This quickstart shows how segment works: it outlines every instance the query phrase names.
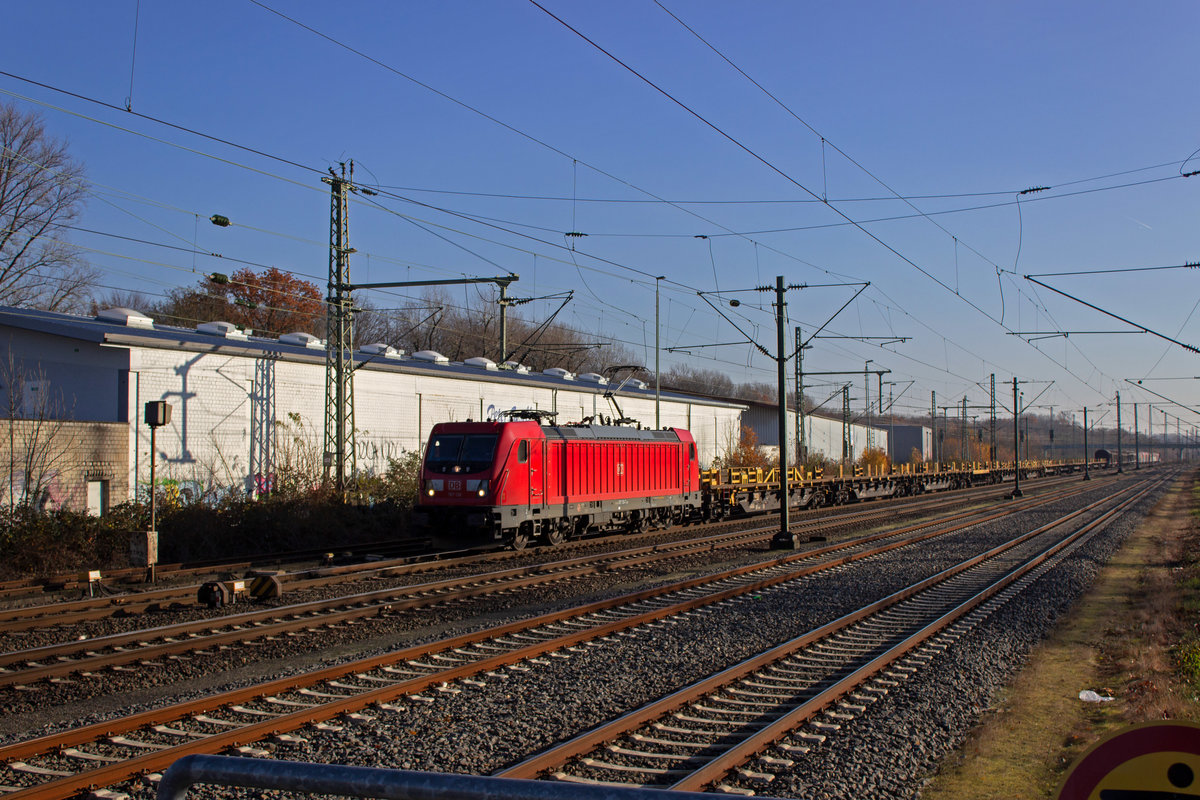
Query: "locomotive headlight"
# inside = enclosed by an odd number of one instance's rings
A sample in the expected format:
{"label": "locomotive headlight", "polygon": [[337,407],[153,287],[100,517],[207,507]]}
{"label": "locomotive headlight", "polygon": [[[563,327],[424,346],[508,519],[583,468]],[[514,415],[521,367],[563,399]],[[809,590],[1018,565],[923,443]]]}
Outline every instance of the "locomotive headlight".
{"label": "locomotive headlight", "polygon": [[442,491],[444,488],[444,479],[431,479],[426,482],[427,490],[427,494],[432,497],[436,491]]}
{"label": "locomotive headlight", "polygon": [[427,490],[427,494],[432,497],[435,493],[435,491],[432,487]]}

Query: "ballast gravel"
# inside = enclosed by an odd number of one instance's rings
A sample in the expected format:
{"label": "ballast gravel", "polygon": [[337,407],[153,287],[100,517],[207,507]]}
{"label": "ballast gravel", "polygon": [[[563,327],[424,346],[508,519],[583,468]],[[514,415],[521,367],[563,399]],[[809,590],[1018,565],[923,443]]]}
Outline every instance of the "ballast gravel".
{"label": "ballast gravel", "polygon": [[[369,709],[369,719],[339,721],[340,730],[307,729],[292,734],[304,741],[269,741],[257,745],[276,758],[381,767],[488,774],[610,718],[724,668],[1008,539],[1053,519],[1083,502],[1057,502],[1013,520],[994,522],[798,581],[795,586],[719,604],[654,627],[599,641],[524,672],[512,668],[478,686],[466,683],[393,702],[401,710]],[[932,668],[901,684],[827,741],[766,787],[752,786],[759,794],[809,798],[916,797],[931,768],[962,739],[992,695],[1022,663],[1029,650],[1090,583],[1096,571],[1136,523],[1125,517],[938,656]],[[481,626],[478,616],[457,604],[438,609],[444,629]],[[152,787],[132,785],[123,789],[141,797],[153,796]],[[490,625],[520,606],[514,597],[512,609],[494,609]],[[211,797],[254,795],[212,787]],[[414,623],[413,640],[437,637]],[[628,585],[614,581],[609,591],[628,591]],[[77,702],[68,688],[61,702]],[[287,654],[276,656],[283,669]],[[1142,514],[1153,501],[1141,501]],[[588,585],[594,595],[605,588]]]}

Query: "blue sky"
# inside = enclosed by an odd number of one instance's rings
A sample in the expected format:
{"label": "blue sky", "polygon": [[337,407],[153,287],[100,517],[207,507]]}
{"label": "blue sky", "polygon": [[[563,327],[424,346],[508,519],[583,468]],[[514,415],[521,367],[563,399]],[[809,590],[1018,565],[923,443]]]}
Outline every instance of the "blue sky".
{"label": "blue sky", "polygon": [[[581,3],[546,0],[542,6],[662,89],[660,92],[529,1],[265,3],[319,34],[246,0],[199,4],[134,1],[6,3],[0,96],[42,115],[85,164],[94,188],[81,228],[185,248],[182,251],[74,231],[109,286],[161,293],[211,271],[233,272],[237,259],[289,269],[322,283],[327,272],[329,194],[318,172],[352,157],[363,184],[393,187],[351,208],[352,278],[364,282],[520,273],[518,297],[575,290],[575,299],[558,319],[588,332],[614,337],[652,365],[655,276],[662,275],[662,340],[667,347],[729,342],[740,338],[696,293],[722,291],[710,298],[773,350],[773,317],[766,293],[723,293],[770,284],[872,283],[826,330],[844,336],[909,336],[903,344],[815,340],[805,366],[813,370],[890,368],[901,408],[926,409],[935,390],[940,402],[983,403],[982,380],[1027,380],[1037,402],[1062,409],[1161,400],[1146,390],[1200,407],[1196,354],[1145,333],[1085,335],[1083,331],[1134,330],[1023,278],[1026,274],[1179,265],[1196,261],[1197,180],[1179,176],[1200,167],[1200,109],[1191,101],[1192,39],[1200,8],[1194,3],[755,3],[650,0]],[[1039,278],[1048,284],[1188,344],[1200,346],[1198,270],[1164,270]],[[773,381],[774,363],[744,344],[663,355],[740,381]],[[853,287],[811,288],[788,292],[789,323],[812,331],[853,295]],[[157,119],[268,154],[258,155],[155,122]],[[1014,332],[1076,331],[1028,343]],[[115,106],[115,109],[39,87],[21,77]],[[737,72],[722,55],[773,94],[786,109]],[[399,296],[374,296],[383,307],[411,302]],[[230,217],[234,226],[215,228],[208,215]],[[1125,378],[1157,378],[1138,391]],[[549,314],[549,301],[525,307]],[[731,311],[725,301],[738,296],[743,305]]]}

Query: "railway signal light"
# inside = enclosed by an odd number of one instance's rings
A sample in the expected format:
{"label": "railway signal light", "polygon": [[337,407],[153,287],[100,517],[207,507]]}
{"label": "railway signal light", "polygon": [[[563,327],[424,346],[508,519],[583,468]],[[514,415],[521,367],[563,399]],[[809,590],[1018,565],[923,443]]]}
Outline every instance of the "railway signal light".
{"label": "railway signal light", "polygon": [[172,407],[165,401],[149,401],[144,404],[144,422],[151,430],[150,453],[150,530],[142,532],[135,532],[131,541],[131,555],[136,562],[144,561],[150,582],[154,582],[158,553],[158,537],[156,527],[156,502],[155,485],[156,449],[156,429],[170,424]]}

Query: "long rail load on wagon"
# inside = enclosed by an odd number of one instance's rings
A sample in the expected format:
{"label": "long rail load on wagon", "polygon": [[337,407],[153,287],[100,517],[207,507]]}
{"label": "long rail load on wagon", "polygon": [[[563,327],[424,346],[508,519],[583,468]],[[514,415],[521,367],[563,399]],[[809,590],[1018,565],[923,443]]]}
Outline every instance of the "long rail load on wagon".
{"label": "long rail load on wagon", "polygon": [[[548,413],[530,411],[497,421],[439,423],[433,427],[424,455],[413,523],[439,549],[507,546],[519,550],[536,540],[553,545],[595,531],[632,532],[779,510],[781,491],[778,469],[700,469],[695,442],[689,431],[676,428],[652,430],[620,425],[584,424],[548,425]],[[789,468],[786,494],[789,508],[807,508],[905,496],[1012,479],[1016,468],[1023,478],[1083,469],[1082,462],[922,465],[875,475],[856,467],[851,474],[826,475]]]}

